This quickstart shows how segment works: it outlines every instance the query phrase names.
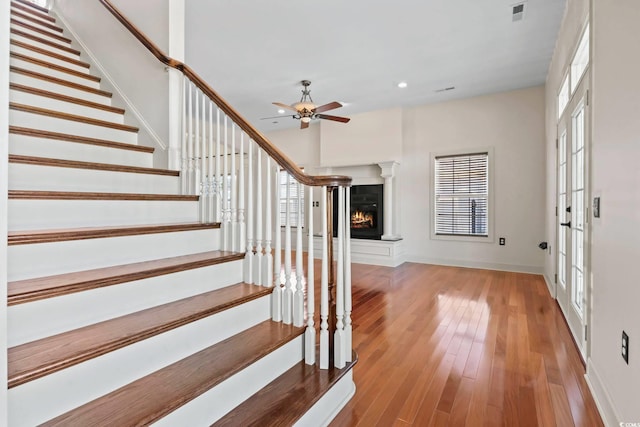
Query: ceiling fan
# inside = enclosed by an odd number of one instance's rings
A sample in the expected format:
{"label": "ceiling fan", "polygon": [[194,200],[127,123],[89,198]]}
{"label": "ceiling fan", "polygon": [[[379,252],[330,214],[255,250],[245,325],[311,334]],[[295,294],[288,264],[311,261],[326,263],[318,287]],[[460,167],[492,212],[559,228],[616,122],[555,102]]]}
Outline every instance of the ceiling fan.
{"label": "ceiling fan", "polygon": [[[333,102],[319,106],[315,105],[310,95],[310,91],[309,87],[311,83],[309,80],[302,80],[301,83],[303,87],[300,101],[292,105],[277,102],[273,102],[273,104],[287,110],[295,111],[295,114],[290,116],[294,119],[299,119],[301,123],[300,129],[304,129],[309,127],[309,124],[312,119],[322,119],[335,121],[343,123],[348,123],[351,118],[322,114],[324,112],[342,107],[343,105],[338,102]],[[287,116],[265,117],[260,120],[279,118]]]}

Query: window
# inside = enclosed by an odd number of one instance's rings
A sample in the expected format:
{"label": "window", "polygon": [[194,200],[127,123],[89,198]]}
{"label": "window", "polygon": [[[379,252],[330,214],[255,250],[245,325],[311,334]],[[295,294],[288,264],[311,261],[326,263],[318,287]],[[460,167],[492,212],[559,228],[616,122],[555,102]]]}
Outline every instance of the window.
{"label": "window", "polygon": [[564,80],[558,95],[558,118],[561,117],[569,101],[570,94],[569,93],[569,76],[568,73]]}
{"label": "window", "polygon": [[589,26],[587,26],[582,36],[577,49],[570,66],[571,82],[571,93],[573,94],[579,83],[589,63],[590,58],[589,47],[590,49],[589,36]]}
{"label": "window", "polygon": [[442,156],[435,156],[434,172],[435,176],[434,185],[434,209],[435,235],[466,236],[475,236],[488,237],[489,219],[489,177],[488,152]]}
{"label": "window", "polygon": [[298,223],[298,191],[300,191],[302,209],[301,214],[302,221],[300,225],[304,227],[305,204],[304,201],[305,199],[304,186],[297,184],[299,183],[284,170],[279,171],[279,201],[280,223],[281,227],[286,225],[287,207],[287,187],[289,187],[289,211],[290,225],[293,227],[297,227]]}

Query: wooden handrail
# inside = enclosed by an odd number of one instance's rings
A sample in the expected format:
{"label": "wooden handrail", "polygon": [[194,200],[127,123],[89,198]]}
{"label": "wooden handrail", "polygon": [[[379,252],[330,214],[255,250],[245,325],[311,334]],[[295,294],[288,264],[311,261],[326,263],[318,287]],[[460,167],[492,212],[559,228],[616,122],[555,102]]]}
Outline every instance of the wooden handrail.
{"label": "wooden handrail", "polygon": [[185,64],[168,56],[131,22],[108,0],[99,0],[110,13],[119,21],[162,63],[181,72],[192,82],[248,135],[271,157],[284,169],[300,183],[310,186],[351,186],[352,177],[335,175],[309,175],[303,172],[297,165],[275,146],[259,131],[255,128],[207,84],[195,71]]}

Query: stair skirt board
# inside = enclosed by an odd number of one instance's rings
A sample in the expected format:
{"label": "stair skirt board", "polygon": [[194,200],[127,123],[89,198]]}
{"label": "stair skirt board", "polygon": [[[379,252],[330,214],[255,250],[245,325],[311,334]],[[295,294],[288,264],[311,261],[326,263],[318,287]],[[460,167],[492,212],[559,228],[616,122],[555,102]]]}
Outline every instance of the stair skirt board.
{"label": "stair skirt board", "polygon": [[[8,332],[8,345],[11,347],[113,318],[217,289],[237,283],[242,282],[242,260],[230,262],[133,281],[26,303],[8,306],[8,321],[12,326]],[[46,322],[43,322],[42,313],[46,313]]]}
{"label": "stair skirt board", "polygon": [[10,44],[10,53],[16,53],[20,55],[30,57],[37,60],[46,62],[78,72],[83,73],[90,73],[90,67],[88,67],[76,59],[59,54],[55,50],[54,48],[45,49],[30,43],[15,40]]}
{"label": "stair skirt board", "polygon": [[29,93],[17,90],[11,88],[9,98],[11,103],[15,103],[34,106],[40,108],[62,112],[68,114],[86,117],[99,120],[120,124],[124,124],[124,115],[118,113],[70,102],[61,99],[57,99],[50,97],[42,96],[35,93]]}
{"label": "stair skirt board", "polygon": [[112,98],[105,95],[109,92],[91,90],[90,92],[86,89],[93,89],[83,85],[73,85],[69,86],[64,84],[65,80],[58,82],[46,79],[46,75],[42,75],[40,79],[37,74],[21,72],[19,70],[13,69],[10,74],[10,82],[20,84],[38,89],[49,91],[72,97],[84,99],[91,102],[94,102],[110,106]]}
{"label": "stair skirt board", "polygon": [[219,249],[220,236],[219,229],[206,229],[200,230],[141,235],[112,238],[105,238],[22,245],[12,245],[8,247],[8,264],[12,267],[8,272],[8,281],[13,281],[72,272],[184,255],[215,250]]}
{"label": "stair skirt board", "polygon": [[85,137],[106,139],[124,143],[133,144],[137,144],[137,132],[126,129],[120,129],[108,127],[104,125],[84,122],[73,120],[63,117],[54,117],[34,112],[10,109],[10,122],[13,126],[30,127],[35,127],[56,132],[62,132]]}
{"label": "stair skirt board", "polygon": [[174,176],[156,175],[103,170],[82,169],[39,165],[9,163],[9,190],[72,191],[145,193],[156,194],[180,194],[180,182],[179,177]]}
{"label": "stair skirt board", "polygon": [[350,369],[342,378],[305,413],[294,425],[294,427],[327,427],[337,415],[351,399],[355,393],[356,387],[353,378],[353,369]]}
{"label": "stair skirt board", "polygon": [[[127,384],[240,332],[270,317],[270,297],[266,296],[261,298],[150,338],[16,387],[9,389],[8,393],[9,413],[9,426],[31,426],[39,424],[97,398]],[[298,338],[299,354],[287,349],[284,357],[291,357],[291,353],[295,354],[296,362],[302,358],[302,339]],[[228,387],[221,395],[226,396],[231,392]],[[256,381],[254,376],[250,381]]]}
{"label": "stair skirt board", "polygon": [[188,426],[192,427],[203,426],[209,426],[270,382],[284,373],[303,358],[304,342],[304,335],[302,335],[269,354],[200,396],[151,425],[158,427]]}
{"label": "stair skirt board", "polygon": [[103,163],[117,165],[143,167],[152,167],[153,159],[152,154],[143,152],[76,142],[52,139],[27,135],[20,135],[10,134],[9,154],[50,158],[78,161],[89,162],[99,159]]}
{"label": "stair skirt board", "polygon": [[199,221],[199,203],[192,201],[150,201],[76,200],[8,200],[8,230],[35,230],[49,228],[92,227],[126,225],[147,225]]}

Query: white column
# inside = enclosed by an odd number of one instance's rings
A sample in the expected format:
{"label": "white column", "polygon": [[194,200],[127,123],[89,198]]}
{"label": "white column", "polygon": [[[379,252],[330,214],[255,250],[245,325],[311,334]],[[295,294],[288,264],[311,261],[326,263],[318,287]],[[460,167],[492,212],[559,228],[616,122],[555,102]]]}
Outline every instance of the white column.
{"label": "white column", "polygon": [[[181,165],[181,145],[183,136],[182,113],[182,99],[183,93],[182,88],[183,74],[178,70],[169,67],[169,139],[168,168],[172,170],[179,170]],[[169,0],[169,49],[168,53],[170,57],[183,62],[185,54],[185,0]]]}
{"label": "white column", "polygon": [[305,363],[309,365],[315,364],[316,358],[316,332],[314,322],[315,307],[314,268],[313,245],[313,187],[309,186],[308,203],[308,221],[307,225],[308,231],[308,248],[307,259],[308,263],[307,272],[307,327],[305,333]]}
{"label": "white column", "polygon": [[381,169],[381,177],[385,179],[383,190],[384,203],[383,216],[383,234],[381,238],[383,240],[398,240],[402,237],[395,233],[393,216],[394,206],[393,187],[396,167],[400,164],[394,161],[389,161],[387,162],[378,163],[378,165]]}

